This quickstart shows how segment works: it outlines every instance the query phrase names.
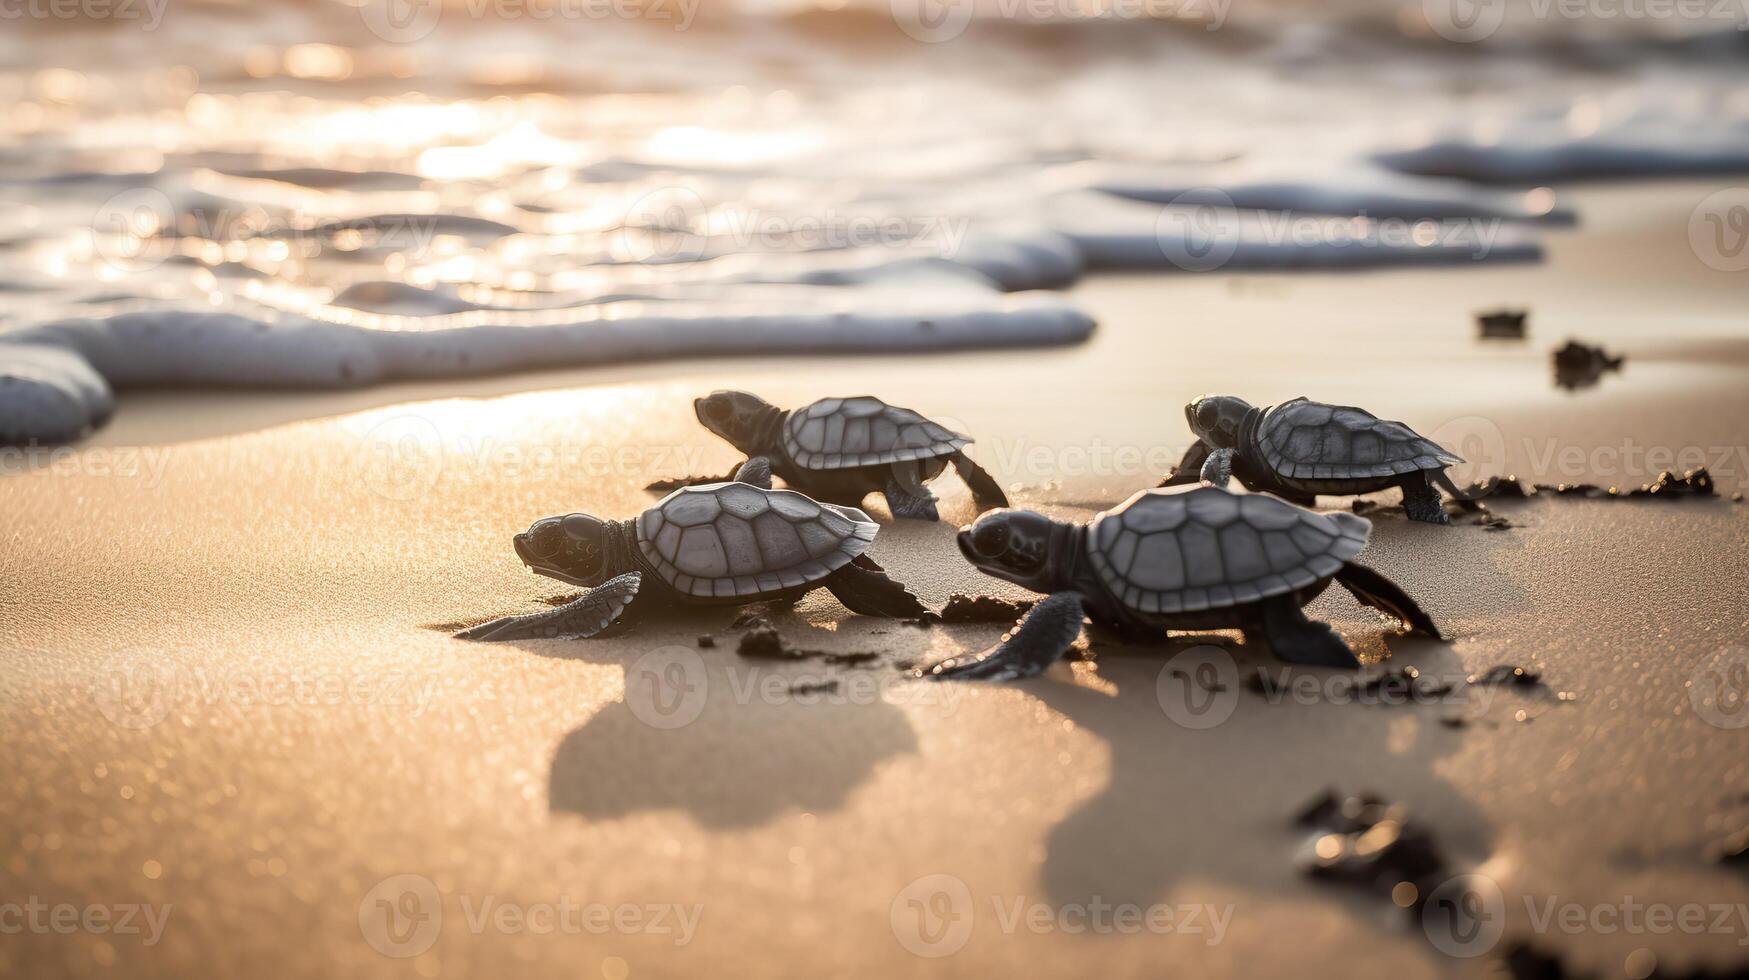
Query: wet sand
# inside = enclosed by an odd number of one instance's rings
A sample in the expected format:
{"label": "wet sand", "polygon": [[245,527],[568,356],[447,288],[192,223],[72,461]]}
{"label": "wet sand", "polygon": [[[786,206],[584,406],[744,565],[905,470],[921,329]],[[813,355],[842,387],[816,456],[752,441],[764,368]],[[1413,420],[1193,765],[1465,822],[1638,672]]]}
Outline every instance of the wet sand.
{"label": "wet sand", "polygon": [[[1713,701],[1749,664],[1749,509],[1728,499],[1749,474],[1715,465],[1724,499],[1665,503],[1549,498],[1493,505],[1514,527],[1424,527],[1381,512],[1365,559],[1423,600],[1450,642],[1400,639],[1340,593],[1313,604],[1366,657],[1452,681],[1454,693],[1417,704],[1348,703],[1335,673],[1310,671],[1315,693],[1269,700],[1239,682],[1270,659],[1216,635],[1231,672],[1192,706],[1170,659],[1208,637],[1142,648],[1093,632],[1093,658],[1011,686],[933,685],[907,680],[897,665],[988,646],[1000,625],[919,628],[852,616],[821,593],[775,619],[794,646],[880,655],[864,665],[743,660],[726,609],[586,643],[461,644],[429,626],[531,607],[566,588],[521,569],[508,538],[538,516],[580,509],[624,517],[649,504],[644,483],[680,472],[721,472],[734,458],[690,419],[689,396],[718,386],[748,387],[784,404],[866,388],[976,433],[979,456],[1025,505],[1080,519],[1155,481],[1185,443],[1181,404],[1200,391],[1229,390],[1266,403],[1299,394],[1360,404],[1447,440],[1484,470],[1631,486],[1657,475],[1631,448],[1740,454],[1746,424],[1740,279],[1706,268],[1686,248],[1687,213],[1710,188],[1678,183],[1575,194],[1593,225],[1551,234],[1543,266],[1323,275],[1094,278],[1073,293],[1102,325],[1079,349],[917,358],[753,359],[612,368],[332,394],[128,393],[113,424],[63,463],[0,478],[0,637],[10,692],[0,725],[11,780],[0,835],[3,892],[51,903],[170,906],[159,943],[135,934],[24,932],[0,947],[5,973],[326,976],[676,976],[710,969],[773,975],[986,975],[998,971],[1249,976],[1271,971],[1371,977],[1483,973],[1520,939],[1598,976],[1620,976],[1652,956],[1665,976],[1749,963],[1749,920],[1708,916],[1701,933],[1536,929],[1551,898],[1560,907],[1726,906],[1743,900],[1742,872],[1709,862],[1707,846],[1749,822],[1743,712]],[[1502,936],[1476,958],[1449,958],[1390,901],[1298,875],[1296,812],[1325,787],[1398,801],[1433,834],[1453,873],[1483,873],[1500,892]],[[966,568],[943,525],[885,525],[872,554],[934,605],[956,590],[1021,595]],[[1551,385],[1547,353],[1571,334],[1628,355],[1625,370],[1575,394]],[[1171,914],[1172,932],[1071,933],[1095,904]],[[1531,338],[1522,344],[1475,341],[1472,312],[1504,305],[1531,308]],[[1539,669],[1548,690],[1467,686],[1463,679],[1502,663]],[[548,923],[538,909],[571,905],[617,911],[619,927],[579,914]],[[972,517],[962,486],[942,484],[949,522]],[[144,474],[113,471],[135,449]]]}

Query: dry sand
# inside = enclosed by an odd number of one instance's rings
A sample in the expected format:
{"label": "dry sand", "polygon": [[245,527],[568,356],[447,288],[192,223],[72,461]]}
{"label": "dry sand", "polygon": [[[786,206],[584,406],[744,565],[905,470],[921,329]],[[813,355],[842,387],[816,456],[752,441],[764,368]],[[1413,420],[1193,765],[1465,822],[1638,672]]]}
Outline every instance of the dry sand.
{"label": "dry sand", "polygon": [[[19,903],[169,907],[160,936],[29,928],[0,944],[0,973],[23,976],[538,976],[1090,974],[1416,976],[1486,972],[1518,938],[1605,977],[1655,961],[1665,974],[1749,964],[1749,923],[1736,910],[1697,933],[1535,929],[1547,906],[1728,906],[1746,899],[1742,871],[1708,863],[1706,846],[1749,821],[1748,714],[1714,706],[1713,684],[1741,684],[1749,656],[1749,509],[1725,500],[1658,503],[1541,498],[1496,506],[1513,528],[1423,527],[1380,513],[1366,559],[1417,595],[1451,635],[1447,644],[1397,638],[1341,593],[1314,604],[1366,656],[1459,682],[1439,703],[1378,706],[1324,695],[1273,702],[1232,683],[1216,695],[1224,723],[1190,728],[1169,659],[1193,640],[1143,649],[1094,633],[1096,659],[1005,687],[909,682],[894,665],[988,646],[999,625],[918,628],[849,615],[822,593],[777,620],[796,645],[881,655],[860,666],[741,659],[727,609],[591,642],[461,643],[428,626],[526,608],[565,589],[520,568],[508,538],[538,516],[580,509],[623,517],[649,504],[645,481],[686,471],[719,472],[734,460],[691,421],[688,398],[716,386],[748,387],[784,404],[865,388],[964,426],[1019,503],[1082,518],[1153,481],[1186,440],[1180,406],[1200,390],[1232,390],[1264,403],[1299,394],[1361,404],[1454,442],[1490,469],[1635,486],[1656,474],[1596,451],[1646,447],[1740,453],[1749,416],[1739,275],[1710,271],[1686,248],[1686,214],[1707,189],[1672,184],[1580,193],[1581,213],[1614,217],[1554,238],[1543,266],[1329,276],[1101,278],[1078,290],[1103,329],[1082,349],[909,359],[794,359],[653,365],[337,394],[128,394],[114,424],[66,462],[0,478],[0,648],[6,681],[0,896]],[[1326,786],[1401,801],[1436,837],[1454,872],[1479,871],[1500,887],[1504,936],[1485,956],[1449,959],[1390,902],[1298,876],[1293,814]],[[948,523],[884,527],[873,554],[933,604],[956,590],[1016,591],[977,576],[954,555]],[[1057,926],[1094,901],[1169,910],[1197,933],[1081,934],[1005,921],[1014,906],[1044,905]],[[1552,388],[1546,353],[1570,333],[1628,353],[1627,369],[1578,394]],[[680,919],[607,929],[581,912],[549,924],[543,906],[697,909],[683,946]],[[1470,312],[1504,303],[1532,308],[1532,339],[1521,345],[1474,341]],[[1504,662],[1542,670],[1548,692],[1466,687],[1462,677]],[[1218,636],[1241,675],[1272,660]],[[942,486],[949,521],[971,518],[963,487]],[[1741,457],[1729,456],[1725,496],[1746,483]],[[837,691],[806,696],[791,686],[826,681]]]}

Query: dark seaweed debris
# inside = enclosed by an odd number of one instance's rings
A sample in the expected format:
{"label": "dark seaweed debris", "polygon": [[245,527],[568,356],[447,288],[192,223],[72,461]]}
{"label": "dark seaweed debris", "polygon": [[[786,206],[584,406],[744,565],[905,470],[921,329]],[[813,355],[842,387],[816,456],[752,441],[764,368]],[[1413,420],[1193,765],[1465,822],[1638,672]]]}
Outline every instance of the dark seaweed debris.
{"label": "dark seaweed debris", "polygon": [[1556,385],[1569,390],[1576,390],[1597,384],[1605,372],[1619,370],[1625,361],[1623,356],[1612,356],[1601,348],[1584,344],[1575,340],[1569,340],[1567,344],[1553,352],[1552,356]]}
{"label": "dark seaweed debris", "polygon": [[811,659],[820,659],[827,663],[842,666],[856,666],[879,659],[880,654],[872,651],[836,652],[810,648],[800,648],[792,646],[770,624],[764,624],[751,629],[742,636],[737,649],[739,656],[759,660],[796,661]]}
{"label": "dark seaweed debris", "polygon": [[1528,312],[1524,310],[1501,309],[1476,315],[1479,334],[1481,338],[1507,339],[1523,339],[1526,334],[1526,323]]}
{"label": "dark seaweed debris", "polygon": [[1519,666],[1503,664],[1491,668],[1483,673],[1467,677],[1468,683],[1480,686],[1508,686],[1532,688],[1542,686],[1541,674]]}
{"label": "dark seaweed debris", "polygon": [[942,623],[985,623],[998,622],[1011,623],[1028,612],[1036,603],[1030,600],[1014,601],[986,595],[972,596],[961,593],[953,593],[938,614]]}
{"label": "dark seaweed debris", "polygon": [[1410,818],[1406,807],[1369,795],[1344,797],[1328,790],[1302,807],[1294,822],[1313,831],[1297,852],[1294,860],[1301,873],[1316,880],[1360,887],[1416,914],[1430,892],[1448,877],[1447,863],[1430,832]]}
{"label": "dark seaweed debris", "polygon": [[1575,496],[1597,499],[1648,499],[1671,500],[1687,498],[1709,498],[1717,496],[1716,484],[1705,467],[1678,475],[1670,471],[1661,472],[1655,481],[1624,493],[1613,487],[1606,488],[1592,483],[1533,484],[1529,489],[1514,476],[1490,478],[1486,481],[1472,483],[1463,490],[1470,500],[1492,499],[1525,499],[1534,495]]}
{"label": "dark seaweed debris", "polygon": [[714,648],[716,644],[715,638],[707,633],[697,638],[697,646],[701,648]]}
{"label": "dark seaweed debris", "polygon": [[840,688],[839,680],[830,679],[825,681],[815,682],[809,682],[805,681],[796,683],[789,688],[789,693],[793,695],[803,695],[823,693],[834,693]]}

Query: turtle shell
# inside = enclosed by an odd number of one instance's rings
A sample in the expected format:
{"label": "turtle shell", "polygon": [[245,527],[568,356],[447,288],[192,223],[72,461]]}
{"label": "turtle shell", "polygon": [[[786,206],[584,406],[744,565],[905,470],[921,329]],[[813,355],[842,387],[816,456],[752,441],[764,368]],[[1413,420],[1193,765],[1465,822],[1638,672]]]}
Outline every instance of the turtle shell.
{"label": "turtle shell", "polygon": [[850,468],[951,455],[972,441],[911,410],[889,405],[870,395],[842,399],[828,398],[793,411],[785,423],[782,437],[785,451],[800,467],[817,470]]}
{"label": "turtle shell", "polygon": [[635,530],[640,552],[661,577],[680,593],[701,598],[749,598],[817,583],[861,554],[875,537],[879,526],[856,508],[821,503],[789,490],[765,490],[745,483],[729,482],[682,487],[639,516]]}
{"label": "turtle shell", "polygon": [[1101,582],[1125,605],[1140,612],[1172,614],[1230,607],[1294,591],[1334,574],[1365,547],[1372,526],[1368,520],[1346,512],[1318,513],[1263,494],[1238,495],[1216,486],[1142,490],[1117,507],[1093,518],[1087,537],[1088,555]]}
{"label": "turtle shell", "polygon": [[1270,409],[1259,425],[1256,442],[1268,467],[1281,476],[1299,480],[1345,480],[1385,478],[1421,470],[1434,470],[1465,461],[1402,423],[1381,419],[1359,408],[1329,405],[1297,398]]}

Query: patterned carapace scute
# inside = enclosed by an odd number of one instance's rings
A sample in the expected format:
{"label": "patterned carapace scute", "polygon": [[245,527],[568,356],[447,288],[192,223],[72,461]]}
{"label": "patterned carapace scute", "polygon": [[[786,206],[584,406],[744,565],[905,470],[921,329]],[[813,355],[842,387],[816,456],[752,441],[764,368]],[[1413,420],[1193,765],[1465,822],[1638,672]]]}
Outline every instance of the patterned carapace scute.
{"label": "patterned carapace scute", "polygon": [[783,429],[784,450],[800,467],[817,470],[850,468],[953,455],[972,440],[934,422],[913,411],[889,405],[874,397],[865,396],[841,399],[824,399],[792,412]]}
{"label": "patterned carapace scute", "polygon": [[1297,398],[1270,409],[1261,424],[1256,440],[1268,467],[1281,476],[1299,480],[1344,480],[1380,478],[1423,470],[1436,470],[1465,461],[1400,422],[1381,419],[1359,408],[1326,405]]}
{"label": "patterned carapace scute", "polygon": [[728,482],[680,488],[641,515],[637,523],[637,541],[644,558],[680,593],[697,597],[754,597],[817,583],[865,551],[879,527],[857,508],[820,503],[802,494],[785,490],[765,490],[744,483]]}
{"label": "patterned carapace scute", "polygon": [[1371,522],[1349,513],[1317,513],[1264,494],[1238,495],[1215,486],[1141,491],[1117,507],[1094,517],[1087,536],[1089,557],[1102,582],[1124,605],[1143,613],[1181,613],[1223,608],[1291,592],[1333,575],[1366,546]]}

